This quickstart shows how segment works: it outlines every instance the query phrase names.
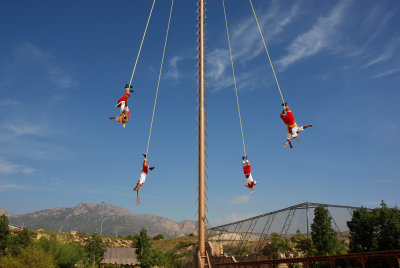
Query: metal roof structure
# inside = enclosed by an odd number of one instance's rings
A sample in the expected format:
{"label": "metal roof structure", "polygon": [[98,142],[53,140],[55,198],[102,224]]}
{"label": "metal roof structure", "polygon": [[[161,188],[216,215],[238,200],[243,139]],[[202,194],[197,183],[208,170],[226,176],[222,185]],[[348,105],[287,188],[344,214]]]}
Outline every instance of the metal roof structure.
{"label": "metal roof structure", "polygon": [[235,247],[235,252],[229,252],[229,254],[238,257],[248,248],[253,252],[260,252],[273,233],[277,233],[283,236],[291,236],[296,234],[297,230],[309,237],[314,216],[314,211],[316,207],[322,206],[327,209],[331,220],[332,226],[340,237],[344,237],[348,232],[347,221],[351,220],[353,211],[359,207],[314,203],[310,202],[307,202],[249,218],[207,229],[208,237],[209,242],[223,243],[225,248]]}

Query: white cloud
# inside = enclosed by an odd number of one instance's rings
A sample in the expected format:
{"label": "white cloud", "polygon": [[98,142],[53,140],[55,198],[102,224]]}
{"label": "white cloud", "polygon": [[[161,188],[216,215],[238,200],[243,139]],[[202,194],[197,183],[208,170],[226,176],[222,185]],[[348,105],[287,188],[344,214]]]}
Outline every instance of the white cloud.
{"label": "white cloud", "polygon": [[0,192],[5,192],[5,191],[14,189],[17,190],[22,190],[26,188],[24,185],[12,184],[0,184]]}
{"label": "white cloud", "polygon": [[338,3],[328,15],[319,17],[316,23],[312,26],[310,30],[300,35],[291,43],[287,49],[289,53],[278,60],[278,64],[283,70],[297,61],[314,55],[333,44],[338,28],[345,16],[344,16],[351,1],[343,0]]}
{"label": "white cloud", "polygon": [[9,99],[4,99],[6,100],[1,100],[0,102],[0,106],[4,106],[15,105],[21,104],[17,101]]}
{"label": "white cloud", "polygon": [[238,204],[244,204],[248,202],[250,198],[250,196],[248,195],[240,195],[242,196],[237,196],[229,202],[232,202],[230,203],[235,205]]}
{"label": "white cloud", "polygon": [[184,58],[180,56],[174,56],[169,62],[168,66],[168,70],[165,72],[165,76],[163,77],[171,79],[176,80],[180,79],[182,75],[181,74],[178,69],[178,63]]}
{"label": "white cloud", "polygon": [[30,43],[24,43],[18,46],[18,50],[20,54],[30,58],[30,59],[34,61],[43,68],[47,75],[47,79],[51,82],[57,87],[61,89],[72,87],[75,83],[71,76],[66,73],[59,65],[51,54],[47,53],[39,48]]}
{"label": "white cloud", "polygon": [[0,158],[0,174],[11,174],[18,173],[29,174],[34,172],[34,170],[33,168],[27,167],[20,165],[11,163],[5,160]]}
{"label": "white cloud", "polygon": [[389,42],[389,44],[387,44],[383,52],[379,55],[366,64],[366,67],[383,62],[384,62],[392,58],[396,50],[400,45],[400,38],[397,38]]}
{"label": "white cloud", "polygon": [[[254,76],[259,73],[246,68],[245,74],[237,72],[237,66],[245,64],[256,57],[265,52],[257,25],[252,14],[245,19],[236,23],[230,23],[232,20],[229,15],[229,10],[227,10],[227,17],[232,49],[232,53],[237,81],[238,87],[243,87],[242,83],[246,83],[248,86],[255,83],[250,83],[249,80],[254,80]],[[226,34],[226,29],[223,29],[223,34],[224,44],[223,48],[217,48],[208,53],[207,58],[207,74],[210,88],[216,91],[226,88],[231,87],[233,83],[232,71]],[[294,5],[288,10],[279,7],[276,1],[272,5],[266,12],[257,10],[258,18],[265,40],[266,38],[267,45],[291,23],[292,23],[298,12],[298,5]]]}
{"label": "white cloud", "polygon": [[[3,152],[7,146],[16,146],[16,143],[20,143],[22,141],[18,138],[21,136],[31,136],[44,137],[55,131],[47,130],[43,124],[39,123],[34,124],[20,121],[16,118],[13,118],[12,122],[18,122],[18,124],[6,122],[1,122],[0,131],[0,142],[4,143],[2,146]],[[8,117],[7,121],[11,119]]]}
{"label": "white cloud", "polygon": [[65,89],[70,88],[76,85],[76,81],[66,71],[52,54],[44,51],[38,47],[30,43],[24,42],[26,43],[21,43],[16,46],[15,51],[10,62],[3,62],[1,66],[1,80],[3,80],[1,86],[6,86],[8,82],[14,83],[22,78],[25,73],[32,71],[38,72],[37,78],[43,80],[50,82],[55,89]]}
{"label": "white cloud", "polygon": [[22,136],[23,135],[35,135],[40,136],[44,135],[44,131],[42,127],[38,125],[34,125],[27,123],[21,123],[17,125],[11,124],[6,125],[5,128],[10,131],[14,135]]}
{"label": "white cloud", "polygon": [[395,73],[396,73],[400,72],[400,68],[396,68],[392,69],[382,72],[376,74],[369,77],[370,78],[379,78],[394,74]]}
{"label": "white cloud", "polygon": [[[388,10],[381,5],[376,5],[376,6],[370,9],[370,13],[366,16],[365,22],[363,22],[364,28],[368,33],[369,38],[367,40],[364,45],[364,46],[368,44],[375,39],[382,33],[384,28],[388,23],[395,15],[396,13],[392,10],[388,12]],[[372,33],[370,32],[373,31]]]}
{"label": "white cloud", "polygon": [[238,221],[256,216],[259,214],[253,213],[239,214],[233,213],[223,218],[215,220],[214,226],[218,226],[221,225]]}

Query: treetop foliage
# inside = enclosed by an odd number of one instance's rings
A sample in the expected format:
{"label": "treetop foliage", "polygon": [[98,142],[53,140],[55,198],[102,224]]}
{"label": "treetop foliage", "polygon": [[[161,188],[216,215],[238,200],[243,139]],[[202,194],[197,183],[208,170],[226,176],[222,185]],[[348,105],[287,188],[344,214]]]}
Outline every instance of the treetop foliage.
{"label": "treetop foliage", "polygon": [[388,208],[386,204],[382,200],[381,207],[371,210],[370,210],[363,207],[359,209],[354,210],[352,219],[347,222],[350,232],[350,242],[349,246],[350,252],[367,252],[372,251],[395,250],[400,250],[400,210],[396,207],[392,208]]}

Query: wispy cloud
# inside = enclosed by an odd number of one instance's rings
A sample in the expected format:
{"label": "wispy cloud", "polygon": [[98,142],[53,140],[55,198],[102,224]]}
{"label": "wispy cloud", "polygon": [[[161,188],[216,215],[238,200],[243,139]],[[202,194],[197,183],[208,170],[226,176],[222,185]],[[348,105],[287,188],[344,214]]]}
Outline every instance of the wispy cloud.
{"label": "wispy cloud", "polygon": [[[7,118],[5,122],[0,122],[0,153],[4,156],[21,156],[36,159],[59,159],[67,156],[70,157],[74,154],[70,149],[49,141],[48,138],[57,135],[62,135],[63,131],[49,127],[47,123],[42,120],[34,121],[35,119],[31,122],[25,121],[11,120],[12,124]],[[19,122],[17,124],[13,122]]]}
{"label": "wispy cloud", "polygon": [[59,64],[57,64],[56,60],[51,54],[47,53],[38,47],[37,47],[30,43],[24,43],[19,45],[17,49],[20,54],[25,56],[34,61],[43,68],[47,75],[47,79],[51,82],[57,87],[61,89],[65,89],[73,86],[75,83],[74,79],[68,74],[65,71]]}
{"label": "wispy cloud", "polygon": [[312,56],[329,47],[334,43],[335,37],[337,35],[339,26],[345,17],[346,12],[352,1],[343,0],[338,3],[328,15],[319,17],[316,23],[312,26],[310,30],[300,35],[291,43],[287,49],[289,53],[277,61],[280,68],[285,69],[299,60]]}
{"label": "wispy cloud", "polygon": [[385,47],[385,49],[377,56],[373,59],[369,61],[366,65],[366,67],[368,67],[372,65],[384,62],[392,58],[396,50],[400,45],[400,38],[398,37],[389,42]]}
{"label": "wispy cloud", "polygon": [[20,165],[11,163],[4,159],[0,158],[0,174],[12,174],[17,173],[30,174],[34,172],[34,169],[29,167],[27,167]]}
{"label": "wispy cloud", "polygon": [[168,71],[165,72],[165,76],[163,76],[167,79],[171,79],[176,80],[180,79],[182,75],[181,74],[179,71],[178,67],[178,63],[182,60],[183,60],[183,57],[179,56],[175,56],[169,61],[168,66]]}
{"label": "wispy cloud", "polygon": [[1,184],[0,182],[0,192],[4,192],[10,190],[22,190],[26,189],[26,186],[19,184]]}
{"label": "wispy cloud", "polygon": [[1,100],[0,102],[0,106],[4,106],[15,105],[21,104],[18,101],[9,99],[4,99],[6,100]]}
{"label": "wispy cloud", "polygon": [[[377,5],[370,9],[369,15],[365,16],[365,21],[363,22],[364,28],[369,34],[369,38],[367,40],[364,45],[364,47],[379,36],[383,31],[384,28],[388,23],[395,15],[396,13],[392,10],[388,11],[387,9],[384,9],[382,5]],[[371,30],[373,31],[371,35]]]}
{"label": "wispy cloud", "polygon": [[250,198],[250,196],[248,195],[240,195],[242,196],[237,196],[233,199],[230,202],[235,205],[240,204],[244,204],[248,202]]}
{"label": "wispy cloud", "polygon": [[395,69],[391,69],[383,72],[380,72],[376,74],[369,77],[370,78],[379,78],[387,76],[400,72],[400,68],[393,68]]}
{"label": "wispy cloud", "polygon": [[[254,18],[251,14],[250,16],[242,20],[235,24],[229,24],[229,28],[232,50],[232,55],[234,60],[235,70],[238,65],[243,65],[263,53],[265,53],[261,38]],[[222,48],[216,48],[208,53],[207,60],[208,78],[211,87],[216,91],[232,86],[233,82],[231,66],[229,53],[226,34],[226,30],[223,28],[224,33],[223,38],[226,45]],[[292,6],[289,10],[281,8],[276,2],[272,2],[272,6],[265,12],[258,10],[258,18],[264,35],[267,40],[274,40],[274,37],[281,33],[286,27],[292,23],[298,12],[298,5]],[[248,80],[253,79],[257,72],[246,69],[246,74],[240,76],[236,71],[238,86]],[[228,23],[231,21],[229,17],[229,10],[227,10]]]}
{"label": "wispy cloud", "polygon": [[14,82],[20,79],[20,76],[32,69],[40,74],[36,77],[39,79],[50,82],[55,89],[65,89],[70,88],[76,85],[76,81],[74,79],[61,65],[53,55],[30,43],[25,42],[17,45],[10,61],[8,62],[3,62],[1,66],[1,76],[3,81],[1,85],[3,86],[7,85],[6,80],[10,82]]}
{"label": "wispy cloud", "polygon": [[18,120],[15,118],[11,121],[18,122],[18,124],[7,122],[9,119],[5,120],[5,122],[1,122],[0,131],[0,142],[8,142],[2,145],[3,149],[10,145],[10,142],[14,141],[14,145],[20,142],[19,137],[24,136],[30,137],[31,136],[42,137],[50,135],[53,131],[47,129],[43,123],[39,122],[35,123],[31,123]]}
{"label": "wispy cloud", "polygon": [[17,125],[13,124],[9,124],[5,126],[5,129],[9,130],[13,135],[17,135],[19,136],[26,135],[30,135],[43,136],[45,133],[44,128],[38,125],[34,125],[29,123],[22,123]]}

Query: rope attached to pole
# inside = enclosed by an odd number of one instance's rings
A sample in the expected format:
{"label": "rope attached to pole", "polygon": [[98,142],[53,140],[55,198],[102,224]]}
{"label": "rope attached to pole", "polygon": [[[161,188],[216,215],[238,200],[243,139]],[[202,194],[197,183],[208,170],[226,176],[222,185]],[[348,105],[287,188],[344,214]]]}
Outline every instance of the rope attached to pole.
{"label": "rope attached to pole", "polygon": [[251,7],[256,21],[265,49],[269,60],[270,65],[272,69],[279,92],[282,100],[282,102],[284,106],[286,105],[281,91],[277,77],[271,60],[266,44],[260,27],[255,11],[251,0],[249,0],[250,2]]}
{"label": "rope attached to pole", "polygon": [[241,130],[242,138],[244,153],[245,158],[247,156],[246,151],[244,135],[243,130],[241,115],[239,103],[238,92],[237,88],[235,75],[234,68],[233,58],[232,56],[230,40],[228,26],[225,7],[224,0],[222,2],[223,4],[225,21],[227,36],[229,48],[231,62],[232,68],[233,77],[234,81],[234,85],[236,94],[236,96],[238,111],[239,118]]}
{"label": "rope attached to pole", "polygon": [[129,84],[129,86],[131,86],[133,77],[134,75],[137,64],[141,51],[141,50],[144,40],[147,30],[151,16],[153,11],[154,5],[156,0],[154,0],[151,8],[147,22],[143,36],[141,42],[139,50],[137,56],[132,73]]}
{"label": "rope attached to pole", "polygon": [[168,24],[165,40],[163,51],[161,64],[159,73],[157,86],[155,99],[154,104],[152,117],[149,134],[146,152],[146,160],[148,156],[148,155],[150,140],[152,131],[152,127],[153,123],[157,100],[159,88],[160,80],[162,72],[163,65],[165,53],[167,42],[170,25],[170,24],[172,13],[173,8],[174,0],[171,0],[171,6]]}

